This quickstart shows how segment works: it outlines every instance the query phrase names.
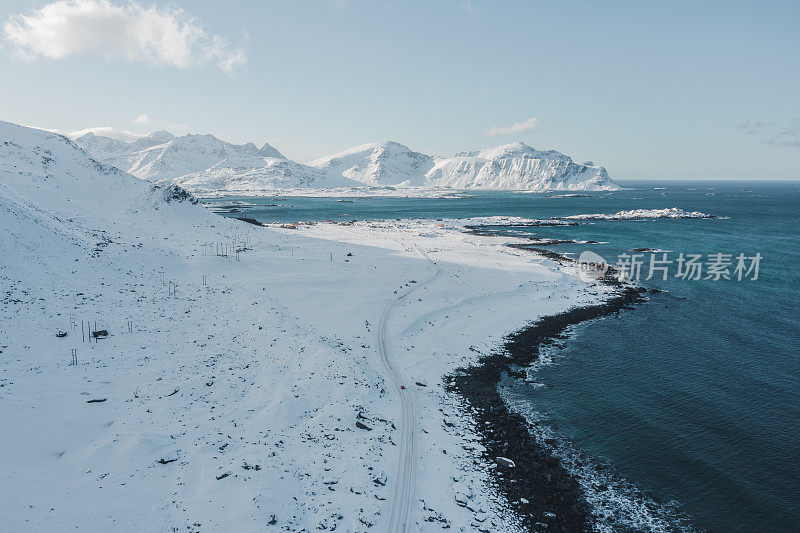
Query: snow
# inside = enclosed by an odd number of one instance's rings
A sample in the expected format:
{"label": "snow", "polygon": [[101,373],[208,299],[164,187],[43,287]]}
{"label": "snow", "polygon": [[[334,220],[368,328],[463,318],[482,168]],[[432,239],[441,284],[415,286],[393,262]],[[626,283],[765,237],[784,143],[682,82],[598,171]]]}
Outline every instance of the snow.
{"label": "snow", "polygon": [[574,163],[569,157],[555,151],[540,151],[519,142],[474,152],[464,152],[450,158],[435,157],[415,152],[403,145],[395,142],[383,142],[358,146],[344,152],[316,160],[311,165],[337,175],[343,175],[371,186],[418,187],[441,189],[519,190],[530,191],[563,190],[614,190],[619,189],[611,180],[604,168],[588,164]]}
{"label": "snow", "polygon": [[567,222],[557,218],[541,219],[534,219],[526,217],[498,215],[494,216],[473,217],[456,219],[446,219],[449,221],[457,221],[461,227],[468,226],[530,226],[553,225],[574,225],[575,223]]}
{"label": "snow", "polygon": [[310,163],[313,167],[318,168],[330,175],[347,177],[368,186],[388,186],[403,187],[427,185],[427,174],[433,167],[435,158],[416,152],[399,143],[390,141],[361,145],[331,156],[321,158]]}
{"label": "snow", "polygon": [[222,141],[211,135],[200,135],[188,134],[178,138],[165,131],[158,131],[130,143],[126,143],[89,134],[76,139],[76,144],[100,161],[113,165],[142,179],[154,181],[173,179],[192,173],[203,171],[220,164],[230,167],[240,167],[247,168],[262,165],[264,159],[285,159],[282,154],[267,143],[260,149],[251,143],[236,145]]}
{"label": "snow", "polygon": [[162,183],[170,181],[204,196],[224,194],[268,194],[274,191],[334,191],[351,195],[430,195],[431,191],[464,190],[516,190],[528,192],[610,190],[618,189],[604,168],[590,162],[576,163],[569,157],[554,150],[540,151],[518,142],[479,151],[461,153],[449,158],[422,154],[394,141],[377,142],[356,146],[342,152],[315,160],[307,165],[288,160],[269,144],[259,150],[252,144],[234,145],[221,141],[210,135],[190,135],[175,137],[167,132],[157,132],[130,144],[89,134],[76,140],[77,144],[97,159],[116,166],[141,178]]}
{"label": "snow", "polygon": [[676,207],[675,208],[623,210],[613,214],[582,214],[563,217],[564,219],[581,220],[623,220],[646,219],[669,218],[681,219],[688,218],[717,218],[711,215],[695,211],[686,211]]}
{"label": "snow", "polygon": [[439,160],[427,176],[430,185],[463,189],[523,190],[528,191],[571,190],[615,190],[619,188],[612,181],[603,167],[573,162],[571,158],[556,151],[540,151],[518,142],[476,152],[465,152],[450,158]]}
{"label": "snow", "polygon": [[[497,347],[505,335],[537,317],[601,299],[605,288],[580,282],[573,270],[503,244],[514,239],[472,236],[429,220],[308,225],[295,229],[258,227],[215,215],[178,189],[160,188],[93,159],[60,135],[0,122],[0,281],[2,288],[0,359],[0,475],[3,527],[8,530],[296,530],[385,531],[397,505],[408,505],[408,530],[433,532],[444,525],[500,531],[520,530],[503,499],[487,484],[495,458],[484,459],[472,422],[456,398],[444,391],[442,377]],[[380,337],[414,411],[409,422],[378,349]],[[92,343],[83,341],[80,327],[95,323],[110,336]],[[241,250],[224,258],[212,253],[219,243]],[[398,473],[412,476],[403,491],[398,489]],[[413,448],[403,443],[402,435],[413,435]],[[71,365],[71,350],[76,349],[78,365]]]}
{"label": "snow", "polygon": [[175,179],[162,180],[158,183],[174,183],[203,196],[212,196],[222,194],[259,194],[265,190],[274,191],[296,190],[300,192],[311,190],[328,190],[338,187],[359,187],[360,183],[344,178],[337,178],[312,167],[288,160],[265,157],[247,162],[229,159],[201,172],[190,173]]}
{"label": "snow", "polygon": [[[409,188],[349,186],[326,188],[311,188],[295,187],[280,189],[263,188],[260,183],[257,181],[251,184],[247,184],[247,190],[239,190],[236,184],[232,184],[225,189],[215,189],[194,185],[191,191],[203,198],[220,198],[233,195],[255,196],[262,197],[314,197],[333,198],[396,197],[415,198],[448,198],[453,199],[469,197],[467,192],[448,189],[433,189],[413,187]],[[187,183],[178,180],[177,183]]]}

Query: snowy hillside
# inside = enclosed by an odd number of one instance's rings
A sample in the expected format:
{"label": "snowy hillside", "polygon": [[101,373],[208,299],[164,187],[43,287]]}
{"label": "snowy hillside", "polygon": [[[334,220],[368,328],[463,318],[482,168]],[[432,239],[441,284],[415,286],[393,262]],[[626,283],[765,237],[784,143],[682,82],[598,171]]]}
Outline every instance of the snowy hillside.
{"label": "snowy hillside", "polygon": [[[178,222],[206,224],[212,219],[206,210],[194,204],[198,201],[183,190],[175,187],[158,187],[94,160],[67,138],[60,135],[0,121],[0,265],[0,283],[4,286],[12,280],[22,280],[26,286],[65,286],[65,275],[82,271],[85,259],[98,257],[117,237],[114,227],[123,227],[137,236],[150,231],[146,228],[171,226]],[[66,284],[85,287],[85,278],[79,277]]]}
{"label": "snowy hillside", "polygon": [[360,145],[336,154],[320,158],[306,165],[289,160],[268,144],[259,149],[254,144],[232,145],[209,135],[190,135],[175,137],[163,130],[129,143],[89,134],[76,140],[77,144],[94,157],[144,179],[162,183],[173,182],[198,194],[243,193],[258,194],[272,191],[305,190],[388,188],[426,190],[514,190],[535,192],[555,190],[618,190],[604,168],[590,162],[576,163],[569,157],[554,150],[540,151],[519,142],[479,151],[461,153],[447,158],[422,154],[396,142],[390,141]]}
{"label": "snowy hillside", "polygon": [[248,168],[262,166],[264,158],[285,159],[280,152],[268,144],[259,149],[252,143],[236,145],[222,141],[211,135],[198,135],[190,134],[180,137],[176,137],[165,131],[158,131],[129,143],[114,140],[89,133],[75,140],[75,143],[99,161],[113,165],[142,179],[154,181],[177,178],[189,174],[203,171],[221,163],[231,167]]}
{"label": "snowy hillside", "polygon": [[[157,207],[166,200],[183,196],[184,191],[155,186],[140,180],[112,166],[101,163],[89,156],[68,139],[60,135],[0,121],[0,141],[2,148],[0,155],[0,190],[7,200],[18,197],[23,203],[35,199],[37,210],[48,210],[48,214],[69,217],[76,215],[116,216],[121,217],[146,207]],[[186,199],[196,202],[190,195]]]}

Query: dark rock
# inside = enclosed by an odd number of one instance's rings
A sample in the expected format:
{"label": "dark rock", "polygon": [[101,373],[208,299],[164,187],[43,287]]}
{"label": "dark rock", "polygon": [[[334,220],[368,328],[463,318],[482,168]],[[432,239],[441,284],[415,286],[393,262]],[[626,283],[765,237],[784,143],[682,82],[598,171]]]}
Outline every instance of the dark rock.
{"label": "dark rock", "polygon": [[[192,204],[197,204],[198,200],[196,197],[178,185],[171,185],[163,189],[162,196],[167,203],[176,202],[188,202]],[[154,186],[155,189],[162,188],[158,186]]]}
{"label": "dark rock", "polygon": [[237,217],[237,221],[238,220],[254,225],[259,226],[263,226],[263,224],[257,220],[253,218],[245,217]]}

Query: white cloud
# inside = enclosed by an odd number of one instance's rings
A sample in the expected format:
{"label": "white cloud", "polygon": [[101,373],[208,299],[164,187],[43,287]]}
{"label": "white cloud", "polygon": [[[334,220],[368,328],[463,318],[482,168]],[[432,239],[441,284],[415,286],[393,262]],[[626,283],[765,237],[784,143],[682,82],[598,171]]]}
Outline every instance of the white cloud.
{"label": "white cloud", "polygon": [[97,126],[73,130],[54,128],[46,128],[33,125],[31,127],[60,134],[74,140],[88,133],[94,133],[95,135],[107,137],[125,142],[131,142],[147,135],[156,129],[166,130],[176,135],[183,135],[189,132],[186,125],[175,123],[160,119],[154,119],[147,114],[140,114],[131,122],[134,131],[126,129],[121,129],[110,126]]}
{"label": "white cloud", "polygon": [[243,48],[232,48],[224,37],[207,33],[198,20],[178,7],[159,9],[154,5],[146,8],[134,0],[119,5],[107,0],[59,0],[50,3],[28,15],[13,15],[4,25],[5,38],[14,48],[17,55],[28,60],[34,60],[40,57],[55,60],[82,54],[95,56],[111,61],[142,62],[157,66],[170,66],[184,69],[206,64],[214,64],[228,74],[245,65],[246,59]]}
{"label": "white cloud", "polygon": [[65,130],[53,128],[39,128],[51,132],[60,134],[72,139],[76,139],[90,132],[96,135],[108,137],[125,142],[131,142],[146,135],[126,130],[121,130],[108,126],[98,126],[77,130]]}
{"label": "white cloud", "polygon": [[494,126],[485,133],[489,137],[494,137],[529,132],[534,130],[538,123],[538,117],[532,117],[521,122],[517,122],[510,126]]}
{"label": "white cloud", "polygon": [[152,128],[157,128],[162,130],[166,130],[179,135],[188,131],[187,125],[176,123],[161,119],[155,119],[147,114],[139,114],[132,122],[133,125],[138,126],[142,126]]}

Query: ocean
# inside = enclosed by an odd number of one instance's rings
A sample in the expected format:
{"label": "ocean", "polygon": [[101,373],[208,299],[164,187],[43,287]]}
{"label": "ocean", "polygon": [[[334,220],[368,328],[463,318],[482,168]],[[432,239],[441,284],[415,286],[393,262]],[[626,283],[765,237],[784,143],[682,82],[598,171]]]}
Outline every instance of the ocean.
{"label": "ocean", "polygon": [[[503,215],[539,219],[598,213],[611,214],[624,210],[677,208],[709,214],[717,218],[621,220],[579,220],[577,225],[506,227],[506,232],[578,242],[542,246],[577,258],[584,251],[594,252],[612,264],[641,264],[640,285],[662,290],[634,309],[576,326],[568,340],[548,348],[545,362],[529,372],[531,380],[504,380],[504,397],[540,431],[555,439],[564,452],[579,455],[584,477],[588,468],[597,472],[596,485],[628,488],[601,493],[599,505],[614,515],[609,523],[644,529],[648,518],[625,519],[624,514],[646,513],[658,501],[657,514],[676,527],[688,521],[695,527],[712,531],[800,531],[800,240],[800,182],[692,181],[620,182],[627,190],[576,195],[473,192],[462,198],[223,198],[208,203],[240,201],[265,205],[229,215],[251,217],[263,222],[413,218],[456,218]],[[699,280],[687,267],[693,254],[701,269]],[[652,258],[657,268],[647,280]]]}

